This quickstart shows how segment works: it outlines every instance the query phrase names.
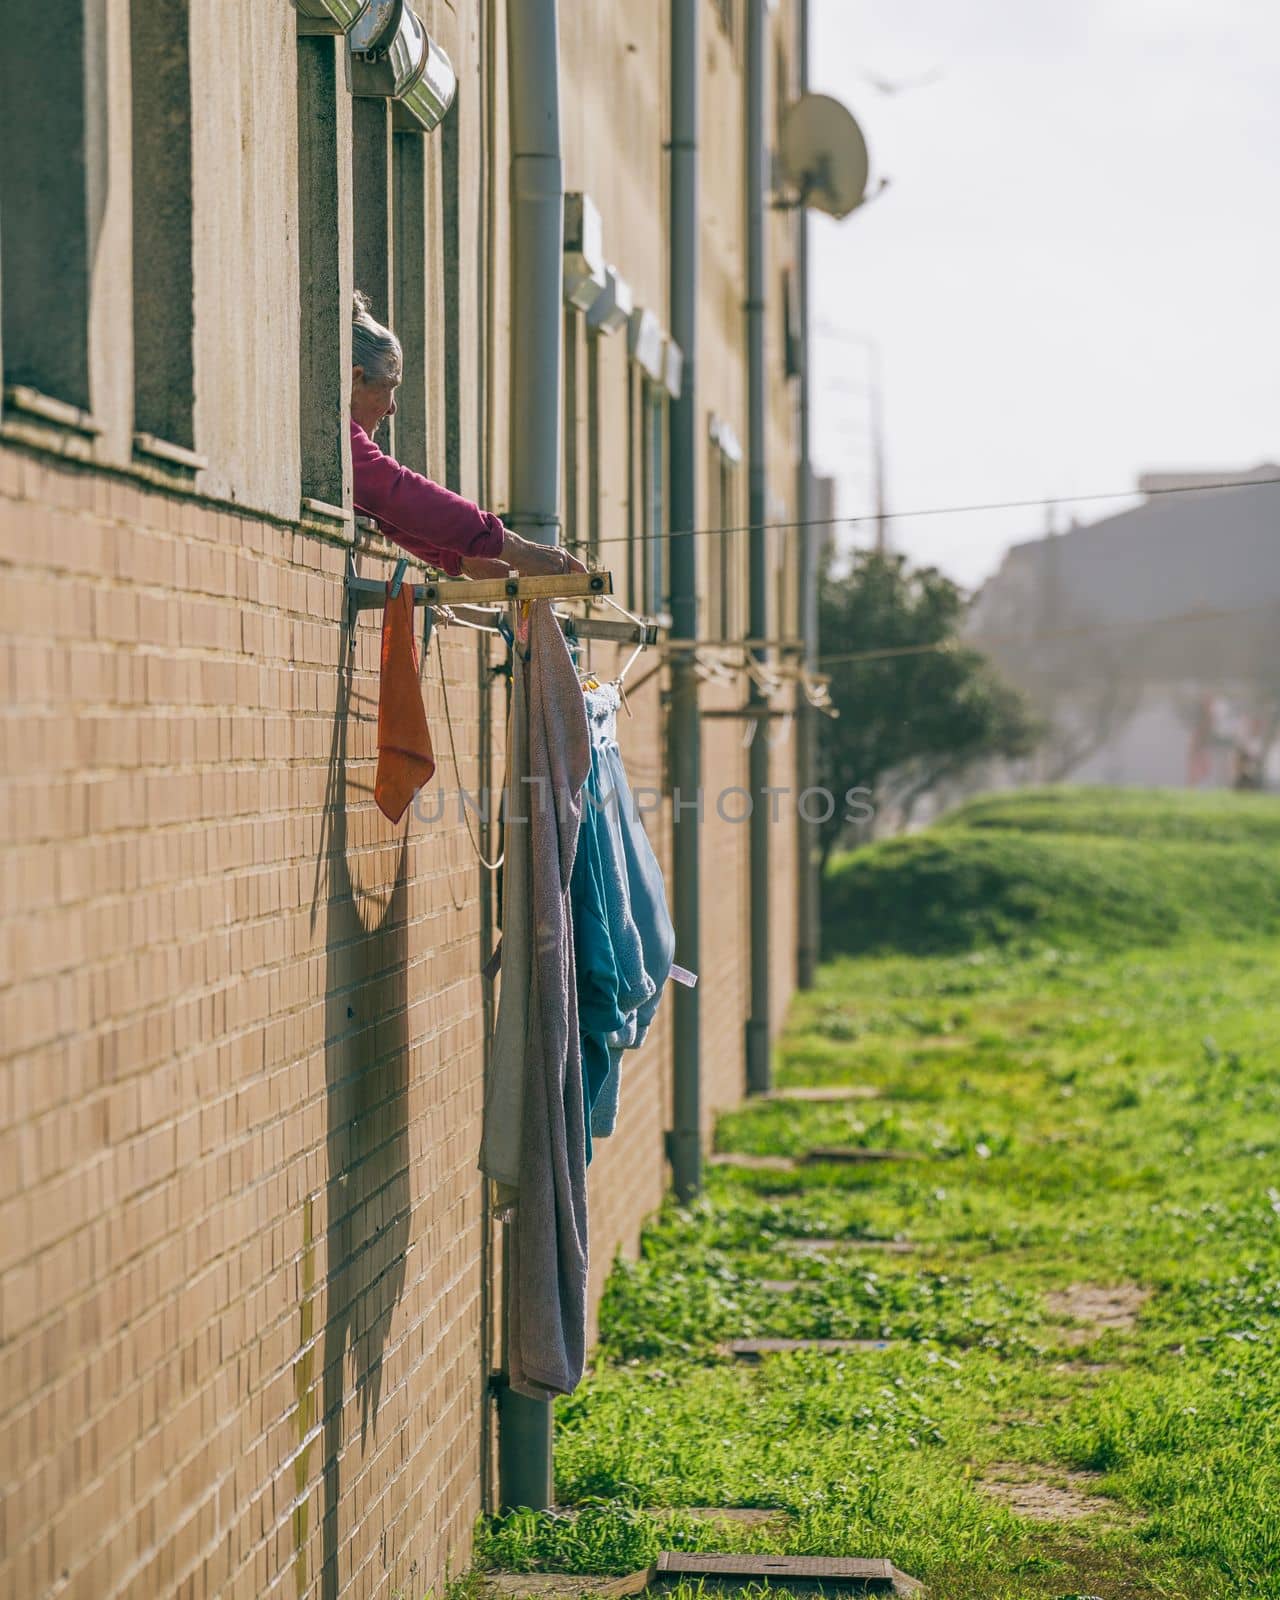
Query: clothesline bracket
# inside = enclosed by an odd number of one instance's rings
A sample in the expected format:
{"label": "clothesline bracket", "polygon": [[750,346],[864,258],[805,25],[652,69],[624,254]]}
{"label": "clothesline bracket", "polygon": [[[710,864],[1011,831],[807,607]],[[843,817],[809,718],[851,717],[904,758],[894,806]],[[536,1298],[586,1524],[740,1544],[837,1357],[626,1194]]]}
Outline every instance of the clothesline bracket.
{"label": "clothesline bracket", "polygon": [[594,598],[613,594],[612,572],[605,570],[594,572],[523,576],[515,572],[504,578],[479,580],[457,579],[429,580],[421,585],[417,597],[422,603],[434,605],[502,603],[540,599]]}
{"label": "clothesline bracket", "polygon": [[647,646],[657,645],[660,637],[660,623],[650,620],[641,620],[637,622],[622,622],[605,619],[559,616],[559,620],[566,635],[574,638],[609,641]]}
{"label": "clothesline bracket", "polygon": [[[414,605],[472,605],[490,603],[506,604],[537,599],[595,599],[613,594],[613,577],[610,570],[590,572],[523,576],[516,572],[498,579],[426,579],[415,586]],[[346,579],[346,628],[353,636],[361,611],[382,609],[386,598],[386,579],[364,578],[357,575],[354,552],[349,552]],[[402,581],[405,562],[397,563],[397,577]],[[399,592],[398,581],[393,592]]]}
{"label": "clothesline bracket", "polygon": [[779,720],[790,717],[794,713],[789,710],[770,707],[764,704],[734,708],[712,708],[702,709],[699,714],[702,720],[714,719],[725,720],[743,720],[752,721]]}

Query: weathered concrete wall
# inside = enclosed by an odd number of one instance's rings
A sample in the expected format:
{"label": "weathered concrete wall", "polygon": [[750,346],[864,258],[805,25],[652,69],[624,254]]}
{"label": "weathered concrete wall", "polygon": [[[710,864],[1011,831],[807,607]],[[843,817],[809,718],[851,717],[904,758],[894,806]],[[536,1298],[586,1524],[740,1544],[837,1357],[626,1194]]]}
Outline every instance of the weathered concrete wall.
{"label": "weathered concrete wall", "polygon": [[223,0],[191,0],[190,48],[195,74],[192,111],[192,155],[195,185],[194,233],[196,414],[197,448],[210,462],[201,484],[205,491],[283,516],[298,516],[298,361],[299,319],[311,310],[299,306],[295,12],[288,4],[257,5]]}

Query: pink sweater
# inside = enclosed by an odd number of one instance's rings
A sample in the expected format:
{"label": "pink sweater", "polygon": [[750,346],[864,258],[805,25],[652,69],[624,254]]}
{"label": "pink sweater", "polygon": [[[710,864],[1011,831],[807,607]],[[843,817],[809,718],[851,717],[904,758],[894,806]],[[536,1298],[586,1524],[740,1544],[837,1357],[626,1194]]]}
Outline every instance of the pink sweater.
{"label": "pink sweater", "polygon": [[361,514],[373,518],[385,534],[423,562],[457,576],[464,556],[495,556],[501,553],[505,528],[497,516],[402,465],[383,452],[353,419],[350,426],[355,508]]}

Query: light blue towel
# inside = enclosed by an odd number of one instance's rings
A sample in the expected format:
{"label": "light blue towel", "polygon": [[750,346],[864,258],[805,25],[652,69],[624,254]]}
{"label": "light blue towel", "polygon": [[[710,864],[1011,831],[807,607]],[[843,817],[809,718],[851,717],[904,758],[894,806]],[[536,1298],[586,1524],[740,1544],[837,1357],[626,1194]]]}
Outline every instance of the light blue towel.
{"label": "light blue towel", "polygon": [[591,1133],[603,1138],[614,1132],[619,1104],[621,1051],[641,1045],[656,1012],[674,957],[674,936],[661,871],[630,790],[616,736],[616,719],[621,697],[613,684],[587,693],[587,712],[601,795],[610,797],[601,818],[612,846],[601,853],[612,865],[605,884],[608,920],[620,979],[619,1004],[626,1021],[609,1036],[609,1070],[591,1108]]}
{"label": "light blue towel", "polygon": [[589,1163],[592,1155],[592,1119],[595,1105],[610,1070],[608,1039],[627,1022],[619,1003],[621,987],[605,886],[607,872],[605,859],[611,852],[605,816],[600,801],[598,752],[592,751],[591,768],[583,794],[583,813],[570,887],[573,922],[578,1026],[581,1040],[583,1088],[586,1111],[586,1156]]}

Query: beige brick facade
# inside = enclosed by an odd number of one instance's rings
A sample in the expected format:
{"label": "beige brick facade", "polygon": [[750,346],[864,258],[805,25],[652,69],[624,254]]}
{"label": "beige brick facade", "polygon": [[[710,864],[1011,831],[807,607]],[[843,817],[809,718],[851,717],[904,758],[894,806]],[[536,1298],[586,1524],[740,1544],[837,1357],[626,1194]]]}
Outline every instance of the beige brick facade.
{"label": "beige brick facade", "polygon": [[[0,433],[0,1464],[4,1485],[0,1595],[418,1598],[464,1567],[495,1475],[488,1379],[497,1359],[499,1252],[476,1168],[490,996],[479,972],[492,944],[491,890],[453,796],[501,783],[503,702],[498,643],[453,633],[422,667],[445,814],[390,826],[373,805],[379,626],[366,614],[347,652],[343,577],[353,538],[363,573],[387,572],[391,547],[300,503],[296,206],[295,15],[285,0],[191,0],[190,47],[198,88],[192,113],[195,449],[208,465],[144,461],[130,446],[131,341],[118,273],[128,272],[129,7],[107,0],[111,184],[89,313],[91,430],[9,401]],[[396,444],[500,510],[506,489],[504,7],[440,0],[419,10],[458,68],[455,256],[436,250],[418,273],[429,333],[425,437]],[[563,5],[565,183],[591,192],[604,216],[607,255],[661,317],[667,296],[665,161],[667,6]],[[717,817],[715,791],[748,781],[742,722],[704,724],[702,1023],[705,1118],[741,1099],[748,992],[747,828]],[[746,437],[742,328],[741,61],[707,0],[703,405]],[[625,1070],[619,1133],[599,1146],[592,1174],[592,1299],[667,1187],[672,1048],[669,1007]],[[601,344],[598,517],[606,538],[625,533],[637,476],[628,466],[626,335]],[[665,787],[663,672],[639,686],[619,732],[634,787]],[[794,968],[794,830],[787,804],[774,835],[774,1021],[781,1019]],[[793,503],[789,389],[779,369],[770,443],[775,494]],[[440,131],[426,141],[426,214],[448,233]],[[672,818],[667,800],[649,820],[663,861],[670,864]],[[778,738],[774,782],[792,785],[793,744]],[[706,689],[706,705],[741,705],[741,681]],[[447,411],[446,342],[456,351],[454,443]],[[795,24],[785,2],[771,16],[781,49]],[[790,222],[771,223],[771,249],[785,258]],[[626,547],[604,544],[600,559],[622,573]],[[591,429],[580,419],[583,495]]]}

